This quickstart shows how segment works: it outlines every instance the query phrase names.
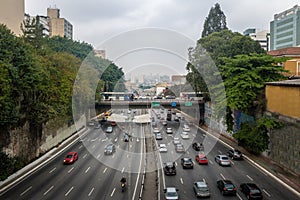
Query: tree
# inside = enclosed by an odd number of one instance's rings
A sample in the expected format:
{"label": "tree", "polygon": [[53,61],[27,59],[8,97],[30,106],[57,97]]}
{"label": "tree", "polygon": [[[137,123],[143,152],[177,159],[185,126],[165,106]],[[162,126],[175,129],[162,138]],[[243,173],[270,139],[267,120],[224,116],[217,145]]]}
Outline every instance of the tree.
{"label": "tree", "polygon": [[202,34],[202,38],[203,38],[214,32],[219,32],[223,30],[227,29],[226,21],[226,17],[222,10],[221,9],[219,4],[217,3],[216,2],[215,6],[210,9],[208,16],[205,20],[203,29]]}

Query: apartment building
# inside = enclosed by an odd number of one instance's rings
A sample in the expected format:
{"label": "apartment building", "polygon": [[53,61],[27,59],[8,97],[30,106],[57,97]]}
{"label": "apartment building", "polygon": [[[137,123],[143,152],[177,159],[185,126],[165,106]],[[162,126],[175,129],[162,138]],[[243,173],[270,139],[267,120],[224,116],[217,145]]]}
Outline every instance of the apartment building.
{"label": "apartment building", "polygon": [[22,23],[24,19],[25,9],[25,5],[24,0],[1,0],[0,13],[0,22],[1,24],[5,24],[12,32],[18,36],[23,34],[22,33],[21,28],[20,29]]}
{"label": "apartment building", "polygon": [[269,40],[270,36],[270,34],[269,30],[258,30],[255,28],[249,28],[244,31],[243,34],[244,35],[251,37],[253,40],[258,41],[261,46],[265,51],[269,51],[270,47],[269,44],[270,44]]}
{"label": "apartment building", "polygon": [[284,48],[289,47],[294,47],[300,45],[300,8],[297,4],[295,6],[289,9],[278,14],[274,14],[274,20],[270,22],[270,50],[275,50]]}
{"label": "apartment building", "polygon": [[50,37],[54,36],[58,36],[65,37],[71,39],[73,38],[73,27],[71,23],[69,22],[64,18],[60,18],[60,10],[56,8],[48,8],[47,11],[47,17],[49,18],[50,36]]}

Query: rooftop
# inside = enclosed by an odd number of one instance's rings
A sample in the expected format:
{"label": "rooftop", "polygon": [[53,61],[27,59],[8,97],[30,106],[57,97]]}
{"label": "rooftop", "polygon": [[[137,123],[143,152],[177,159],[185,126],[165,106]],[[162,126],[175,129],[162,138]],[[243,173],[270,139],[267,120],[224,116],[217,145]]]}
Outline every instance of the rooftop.
{"label": "rooftop", "polygon": [[300,57],[300,47],[287,47],[289,48],[285,48],[274,50],[267,52],[268,55],[275,56],[293,57]]}

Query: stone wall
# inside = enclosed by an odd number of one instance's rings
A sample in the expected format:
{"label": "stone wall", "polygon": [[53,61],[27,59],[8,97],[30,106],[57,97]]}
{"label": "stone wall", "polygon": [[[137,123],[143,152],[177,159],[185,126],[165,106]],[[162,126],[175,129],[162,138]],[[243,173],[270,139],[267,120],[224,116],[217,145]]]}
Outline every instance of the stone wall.
{"label": "stone wall", "polygon": [[273,130],[270,134],[270,158],[284,167],[300,175],[300,120],[295,119],[281,116],[275,116],[273,113],[273,116],[280,120],[284,125],[281,129]]}
{"label": "stone wall", "polygon": [[64,125],[60,127],[57,124],[55,127],[55,121],[50,122],[45,125],[42,130],[41,133],[33,134],[30,130],[29,124],[27,123],[22,127],[9,131],[8,138],[9,143],[2,150],[10,156],[17,156],[28,162],[36,158],[45,153],[54,147],[58,145],[77,131],[78,127],[82,127],[85,126],[85,117],[77,121],[76,128],[74,123],[72,126]]}

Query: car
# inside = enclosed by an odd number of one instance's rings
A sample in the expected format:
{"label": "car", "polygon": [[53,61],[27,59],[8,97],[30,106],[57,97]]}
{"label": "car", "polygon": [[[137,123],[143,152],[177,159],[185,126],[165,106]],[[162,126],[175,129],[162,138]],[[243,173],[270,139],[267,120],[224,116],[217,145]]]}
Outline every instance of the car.
{"label": "car", "polygon": [[179,144],[180,143],[180,139],[178,137],[174,137],[173,141],[174,145]]}
{"label": "car", "polygon": [[162,152],[167,152],[167,148],[166,144],[159,144],[159,151]]}
{"label": "car", "polygon": [[108,126],[106,129],[106,133],[112,133],[113,131],[113,130],[112,126]]}
{"label": "car", "polygon": [[177,122],[179,121],[179,117],[178,116],[174,116],[174,121],[178,121]]}
{"label": "car", "polygon": [[111,126],[116,126],[117,125],[116,121],[111,121]]}
{"label": "car", "polygon": [[232,181],[228,180],[218,180],[217,182],[217,186],[220,191],[221,191],[222,195],[236,195],[236,188],[234,184],[233,185]]}
{"label": "car", "polygon": [[245,195],[247,199],[251,200],[256,199],[254,200],[259,200],[263,199],[262,191],[260,189],[255,183],[242,183],[240,186],[240,188],[241,192]]}
{"label": "car", "polygon": [[181,138],[185,140],[190,138],[189,134],[187,132],[183,132],[180,134]]}
{"label": "car", "polygon": [[182,158],[181,159],[181,164],[184,170],[185,169],[193,169],[194,168],[194,164],[192,160],[193,159],[188,157],[184,157]]}
{"label": "car", "polygon": [[242,152],[236,149],[232,149],[234,150],[229,150],[228,152],[228,156],[233,159],[238,160],[244,159],[243,158]]}
{"label": "car", "polygon": [[163,120],[162,123],[164,126],[167,126],[167,121],[165,120]]}
{"label": "car", "polygon": [[179,143],[175,145],[175,150],[178,154],[179,153],[185,152],[184,147],[181,143]]}
{"label": "car", "polygon": [[156,127],[154,128],[153,129],[153,133],[159,133],[161,131]]}
{"label": "car", "polygon": [[95,124],[95,122],[93,121],[89,121],[88,125],[90,126],[94,126]]}
{"label": "car", "polygon": [[172,134],[173,132],[172,128],[168,127],[166,130],[167,135],[168,134]]}
{"label": "car", "polygon": [[126,133],[125,132],[124,138],[124,142],[129,142],[129,135]]}
{"label": "car", "polygon": [[177,192],[179,190],[174,187],[166,187],[168,188],[164,189],[165,197],[166,200],[178,200],[179,198],[179,196]]}
{"label": "car", "polygon": [[231,164],[229,157],[226,155],[218,155],[215,157],[215,161],[221,166],[230,166]]}
{"label": "car", "polygon": [[156,138],[156,140],[162,140],[163,138],[161,133],[159,132],[157,132],[155,136]]}
{"label": "car", "polygon": [[185,132],[189,132],[190,130],[190,129],[189,125],[185,124],[183,127],[183,131]]}
{"label": "car", "polygon": [[105,147],[104,154],[107,155],[112,155],[116,150],[115,145],[113,144],[109,144]]}
{"label": "car", "polygon": [[210,197],[210,190],[206,182],[202,181],[196,181],[198,182],[194,182],[193,185],[193,189],[195,193],[196,197]]}
{"label": "car", "polygon": [[73,151],[71,152],[69,152],[64,159],[63,163],[66,164],[73,164],[77,159],[78,161],[78,153]]}
{"label": "car", "polygon": [[201,149],[203,148],[202,144],[201,144],[198,142],[194,142],[192,145],[193,149],[197,151],[203,150]]}
{"label": "car", "polygon": [[164,169],[163,167],[165,175],[176,175],[176,167],[175,162],[167,162],[165,163],[164,164]]}
{"label": "car", "polygon": [[196,155],[196,160],[198,164],[208,164],[208,160],[205,154],[201,153]]}

